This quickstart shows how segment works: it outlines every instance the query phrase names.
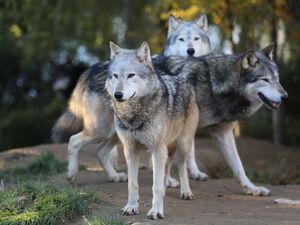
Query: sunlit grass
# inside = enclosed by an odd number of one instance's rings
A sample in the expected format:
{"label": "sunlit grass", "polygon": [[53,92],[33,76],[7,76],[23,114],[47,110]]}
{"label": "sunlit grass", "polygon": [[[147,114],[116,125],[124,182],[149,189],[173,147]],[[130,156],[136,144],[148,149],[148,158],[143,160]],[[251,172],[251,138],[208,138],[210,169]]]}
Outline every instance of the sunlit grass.
{"label": "sunlit grass", "polygon": [[60,224],[67,221],[72,221],[80,216],[90,214],[90,207],[92,203],[99,203],[100,199],[98,195],[94,192],[86,192],[64,188],[48,183],[26,183],[17,187],[16,190],[5,190],[0,193],[0,224],[3,225],[53,225]]}

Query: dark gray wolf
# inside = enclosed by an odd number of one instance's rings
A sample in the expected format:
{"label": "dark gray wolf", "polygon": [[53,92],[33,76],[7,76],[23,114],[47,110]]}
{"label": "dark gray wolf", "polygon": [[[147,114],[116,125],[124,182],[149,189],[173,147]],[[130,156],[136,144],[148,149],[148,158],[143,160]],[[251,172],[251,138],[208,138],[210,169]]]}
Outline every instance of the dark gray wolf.
{"label": "dark gray wolf", "polygon": [[108,77],[106,81],[106,88],[111,99],[114,113],[114,121],[116,130],[124,148],[124,152],[128,168],[128,203],[122,210],[122,214],[127,215],[137,214],[139,197],[138,190],[138,176],[140,149],[149,149],[152,155],[153,171],[153,196],[152,207],[146,217],[153,219],[159,219],[164,217],[163,198],[165,194],[165,171],[168,154],[168,145],[174,143],[180,159],[178,163],[181,186],[181,199],[192,199],[193,195],[190,189],[186,163],[187,157],[191,149],[197,125],[198,117],[198,109],[193,89],[190,83],[185,79],[180,76],[157,75],[152,65],[150,50],[148,45],[145,41],[138,50],[129,50],[121,48],[111,42],[110,44],[111,52],[111,61],[108,68]]}
{"label": "dark gray wolf", "polygon": [[286,92],[279,83],[279,74],[277,66],[273,59],[273,54],[274,46],[270,45],[262,50],[257,52],[250,50],[243,54],[222,56],[207,55],[196,59],[191,59],[187,60],[180,57],[159,57],[155,59],[154,65],[156,69],[160,69],[165,73],[183,76],[192,83],[195,91],[197,103],[199,110],[199,128],[211,127],[212,131],[211,133],[217,144],[242,187],[247,194],[258,195],[269,195],[270,191],[263,187],[257,187],[250,181],[246,175],[236,147],[233,131],[234,124],[237,120],[248,118],[254,113],[263,105],[273,110],[278,109],[282,101],[287,100],[288,96]]}
{"label": "dark gray wolf", "polygon": [[[65,112],[59,119],[53,129],[52,136],[53,142],[69,141],[68,151],[69,159],[68,176],[73,182],[78,171],[78,153],[83,145],[87,144],[95,139],[103,140],[99,146],[98,158],[105,171],[108,173],[109,180],[116,182],[124,181],[128,180],[125,173],[117,173],[113,165],[117,152],[115,147],[113,151],[107,148],[114,143],[107,140],[110,138],[110,133],[105,131],[103,132],[97,131],[97,134],[92,133],[99,128],[92,128],[92,122],[95,121],[98,123],[104,122],[104,125],[93,125],[94,126],[106,127],[107,121],[111,120],[111,110],[104,95],[100,94],[103,88],[101,84],[96,85],[96,82],[93,76],[98,76],[107,73],[107,66],[109,62],[105,62],[96,64],[86,71],[80,80],[69,102],[68,108]],[[202,14],[199,18],[189,22],[170,16],[169,21],[168,41],[162,55],[170,56],[173,55],[186,56],[200,56],[209,53],[211,50],[209,39],[206,32],[208,24],[206,15]],[[188,158],[188,167],[191,178],[199,180],[205,180],[208,176],[199,170],[195,160],[194,147]],[[88,115],[85,113],[95,110],[94,101],[90,101],[90,96],[95,96],[94,98],[102,102],[104,107],[108,107],[102,113]],[[93,137],[87,138],[78,143],[73,143],[74,139],[69,140],[70,136],[80,132],[83,131],[86,136],[90,135]],[[171,164],[168,164],[167,175],[167,186],[175,187],[178,186],[178,182],[170,176],[170,168]],[[90,87],[85,87],[85,85],[93,85]],[[112,152],[115,157],[110,157]],[[81,97],[84,93],[85,98]],[[84,108],[79,110],[79,107]],[[93,118],[97,116],[100,118]]]}

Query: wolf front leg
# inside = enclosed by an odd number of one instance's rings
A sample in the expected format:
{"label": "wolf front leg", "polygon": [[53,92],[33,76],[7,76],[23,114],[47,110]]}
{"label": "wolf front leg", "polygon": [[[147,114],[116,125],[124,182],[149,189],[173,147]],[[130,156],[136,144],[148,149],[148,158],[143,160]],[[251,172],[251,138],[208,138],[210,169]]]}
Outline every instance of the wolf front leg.
{"label": "wolf front leg", "polygon": [[123,142],[124,146],[124,153],[128,169],[128,202],[126,206],[121,209],[121,213],[124,215],[134,215],[139,213],[138,205],[139,197],[138,175],[139,164],[140,158],[140,151],[136,149],[130,144],[124,144]]}
{"label": "wolf front leg", "polygon": [[82,132],[76,134],[70,137],[70,139],[68,145],[68,175],[67,173],[68,178],[71,182],[75,182],[76,180],[76,176],[78,173],[78,156],[79,152],[82,148],[84,146],[89,143],[91,143],[94,139],[95,141],[95,137],[89,135],[82,131]]}
{"label": "wolf front leg", "polygon": [[264,195],[262,196],[270,195],[270,190],[263,187],[258,187],[253,184],[247,177],[238,153],[233,132],[234,123],[229,123],[223,124],[217,126],[211,133],[213,138],[215,138],[218,146],[222,152],[234,174],[238,179],[239,182],[246,193],[250,195]]}
{"label": "wolf front leg", "polygon": [[155,220],[156,219],[160,219],[164,218],[164,211],[163,202],[165,194],[165,172],[166,162],[168,157],[168,153],[167,146],[160,147],[162,148],[152,150],[153,175],[153,185],[152,189],[153,193],[152,207],[149,211],[147,215],[147,218]]}

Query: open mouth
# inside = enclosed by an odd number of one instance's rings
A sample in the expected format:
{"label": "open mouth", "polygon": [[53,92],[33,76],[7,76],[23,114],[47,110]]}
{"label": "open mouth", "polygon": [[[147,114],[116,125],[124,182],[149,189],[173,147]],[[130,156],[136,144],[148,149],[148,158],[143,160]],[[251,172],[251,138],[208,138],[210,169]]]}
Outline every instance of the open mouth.
{"label": "open mouth", "polygon": [[276,102],[271,100],[264,95],[260,92],[259,91],[258,95],[264,104],[269,108],[273,110],[277,110],[280,106],[281,102]]}

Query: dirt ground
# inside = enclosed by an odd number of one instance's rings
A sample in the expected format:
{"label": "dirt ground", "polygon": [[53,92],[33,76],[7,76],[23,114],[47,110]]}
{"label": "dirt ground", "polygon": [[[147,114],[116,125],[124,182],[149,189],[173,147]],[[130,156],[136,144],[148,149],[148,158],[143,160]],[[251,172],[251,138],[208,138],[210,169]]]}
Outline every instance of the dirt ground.
{"label": "dirt ground", "polygon": [[[179,188],[167,189],[165,201],[165,219],[156,221],[146,220],[146,214],[151,206],[152,190],[152,171],[147,168],[139,172],[140,195],[140,215],[128,217],[123,215],[124,220],[135,224],[184,225],[214,225],[218,224],[233,225],[237,224],[242,225],[300,225],[300,205],[276,204],[274,200],[280,198],[285,198],[295,200],[300,200],[300,185],[263,185],[272,191],[272,195],[267,197],[251,196],[245,195],[235,179],[211,179],[205,182],[191,181],[191,187],[196,199],[189,201],[179,200]],[[238,142],[238,148],[244,165],[257,171],[272,171],[276,183],[284,182],[300,169],[300,149],[288,147],[276,147],[270,142],[247,138],[240,138]],[[120,214],[120,210],[127,202],[127,183],[112,183],[107,181],[107,177],[98,163],[96,156],[95,146],[88,146],[81,151],[79,162],[87,167],[87,171],[80,171],[76,186],[91,186],[98,189],[104,201],[100,208],[95,208],[94,212],[104,214]],[[66,144],[60,145],[43,145],[32,147],[15,149],[0,153],[0,169],[15,165],[25,164],[34,159],[43,152],[48,151],[54,152],[58,157],[66,160]],[[196,156],[201,168],[212,177],[218,177],[227,167],[222,155],[218,152],[210,139],[202,139],[196,141]],[[51,177],[52,180],[65,185],[69,185],[65,173]],[[126,171],[124,158],[120,156],[119,169]],[[143,163],[147,166],[147,157],[145,153]],[[78,220],[75,224],[82,224],[82,220]],[[175,173],[175,177],[179,176]]]}

